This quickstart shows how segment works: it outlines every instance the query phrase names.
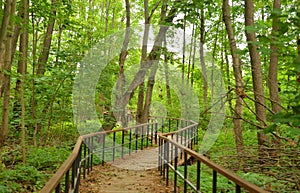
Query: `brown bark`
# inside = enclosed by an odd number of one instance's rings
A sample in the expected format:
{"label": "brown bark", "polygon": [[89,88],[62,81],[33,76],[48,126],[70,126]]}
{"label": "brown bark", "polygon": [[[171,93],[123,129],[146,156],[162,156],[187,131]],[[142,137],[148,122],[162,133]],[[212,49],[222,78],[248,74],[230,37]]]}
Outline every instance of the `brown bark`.
{"label": "brown bark", "polygon": [[237,54],[237,49],[234,32],[230,16],[230,8],[228,0],[223,0],[222,10],[223,14],[223,18],[226,28],[230,45],[230,49],[232,57],[233,67],[235,80],[236,90],[236,101],[234,115],[233,124],[234,122],[234,130],[236,147],[238,155],[243,155],[244,145],[242,130],[242,120],[241,118],[243,113],[242,98],[239,94],[239,92],[244,92],[244,86],[242,81],[242,77],[241,62],[239,57]]}
{"label": "brown bark", "polygon": [[[268,142],[267,136],[263,133],[262,128],[262,127],[266,126],[266,112],[265,103],[263,82],[261,62],[260,59],[260,55],[258,51],[257,41],[255,33],[246,30],[246,36],[248,43],[248,47],[250,55],[252,75],[253,87],[254,91],[255,105],[256,120],[260,122],[261,127],[256,128],[258,129],[257,135],[258,137],[258,145],[260,146]],[[254,4],[253,0],[245,0],[245,24],[246,28],[249,27],[254,27]]]}
{"label": "brown bark", "polygon": [[[132,97],[136,89],[144,79],[145,76],[147,71],[151,68],[154,62],[154,61],[158,60],[160,56],[160,52],[162,48],[162,43],[164,39],[164,37],[169,27],[161,25],[158,34],[154,42],[154,45],[151,51],[148,55],[146,60],[140,67],[138,71],[135,75],[133,79],[128,88],[120,98],[120,100],[116,106],[118,106],[125,109],[126,106]],[[167,17],[161,21],[162,24],[171,22],[175,16],[175,14],[177,10],[175,7],[172,7]]]}
{"label": "brown bark", "polygon": [[[147,48],[149,33],[149,26],[151,19],[151,17],[149,17],[149,7],[148,0],[144,0],[144,19],[145,27],[143,37],[143,38],[142,52],[140,65],[141,67],[146,60],[147,56]],[[136,120],[137,118],[137,123],[142,123],[143,121],[142,122],[144,103],[144,91],[145,87],[144,80],[139,86],[138,100],[137,107],[137,115]]]}
{"label": "brown bark", "polygon": [[52,0],[51,4],[52,8],[52,15],[49,19],[45,35],[44,36],[43,45],[41,53],[38,60],[38,64],[37,75],[44,75],[46,67],[47,61],[48,61],[49,53],[51,45],[53,31],[55,22],[56,12],[55,5],[56,7],[56,0]]}
{"label": "brown bark", "polygon": [[[10,77],[11,69],[12,60],[11,62],[12,47],[12,39],[14,28],[14,23],[12,18],[10,16],[9,20],[9,24],[7,34],[6,43],[5,45],[4,68],[3,89],[4,98],[3,99],[2,121],[2,122],[0,130],[0,146],[2,146],[7,138],[8,137],[9,117],[10,93],[11,75]],[[16,0],[11,1],[10,12],[13,18],[14,17],[16,9]]]}
{"label": "brown bark", "polygon": [[[155,77],[158,67],[158,62],[156,61],[154,61],[154,65],[152,65],[150,74],[148,78],[146,95],[145,99],[145,103],[143,109],[143,111],[141,119],[141,123],[147,123],[150,115],[150,108],[152,100],[152,95],[155,82]],[[164,2],[161,9],[161,16],[160,20],[162,21],[166,18],[167,8],[166,2]],[[161,50],[157,53],[157,59],[159,59],[161,54]],[[145,22],[149,22],[150,24],[151,17],[147,17],[150,18]],[[163,39],[164,41],[165,39],[165,33]],[[146,52],[144,56],[146,60]],[[145,0],[147,1],[149,0]],[[147,33],[149,33],[148,31]],[[148,37],[147,38],[148,40]],[[162,46],[162,43],[161,44]]]}
{"label": "brown bark", "polygon": [[[35,75],[35,71],[37,56],[37,50],[38,34],[38,30],[36,30],[35,23],[35,18],[33,12],[32,12],[31,16],[32,22],[31,20],[32,26],[32,62],[32,79],[31,86],[32,84],[31,96],[32,94],[31,101],[31,108],[32,116],[34,121],[33,125],[34,125],[33,144],[35,146],[37,146],[37,137],[38,129],[37,122],[38,124],[38,119],[36,111],[35,91],[35,83],[34,79]],[[38,26],[38,23],[37,24]]]}
{"label": "brown bark", "polygon": [[280,9],[281,5],[281,0],[274,0],[273,7],[275,17],[273,17],[272,24],[271,43],[270,48],[271,52],[270,56],[270,60],[268,76],[268,84],[270,95],[271,102],[272,106],[272,110],[275,114],[276,113],[280,112],[282,108],[281,109],[280,101],[278,79],[278,47],[276,43],[278,35],[279,26],[278,25],[279,20],[277,11]]}
{"label": "brown bark", "polygon": [[[166,52],[164,52],[164,65],[165,73],[166,87],[167,103],[170,107],[172,105],[171,98],[171,92],[169,80],[169,70],[168,61],[174,62],[171,60],[173,60],[172,56],[168,56],[168,53]],[[166,42],[165,40],[165,47],[167,47]]]}
{"label": "brown bark", "polygon": [[191,70],[191,62],[193,62],[194,55],[192,55],[196,52],[193,52],[195,45],[195,24],[191,25],[193,26],[192,29],[192,34],[190,48],[188,64],[187,73],[187,83],[189,83]]}
{"label": "brown bark", "polygon": [[204,9],[202,6],[200,13],[200,22],[201,20],[200,29],[200,62],[202,71],[203,83],[203,101],[205,105],[205,111],[208,107],[207,96],[208,85],[206,69],[205,61],[204,56],[204,52],[205,34],[204,16]]}
{"label": "brown bark", "polygon": [[130,11],[130,5],[129,0],[125,0],[126,6],[126,29],[125,38],[123,43],[122,50],[119,57],[119,75],[116,88],[117,92],[115,109],[114,111],[117,121],[120,121],[123,127],[126,127],[127,123],[126,122],[125,107],[127,106],[120,104],[122,100],[121,98],[124,92],[125,81],[124,66],[126,58],[128,53],[127,48],[129,43],[130,37]]}
{"label": "brown bark", "polygon": [[4,6],[4,14],[2,18],[1,28],[0,33],[0,98],[1,98],[3,94],[4,84],[3,79],[4,81],[4,63],[5,55],[4,57],[5,48],[5,44],[7,37],[7,31],[9,24],[11,8],[11,0],[6,0]]}
{"label": "brown bark", "polygon": [[145,100],[145,102],[141,119],[140,121],[142,121],[139,123],[147,123],[150,115],[150,108],[152,99],[152,95],[155,82],[155,77],[157,70],[158,66],[158,62],[155,62],[155,63],[152,68],[148,79],[146,95]]}
{"label": "brown bark", "polygon": [[26,143],[25,145],[26,140],[25,121],[25,110],[24,91],[24,87],[25,77],[27,62],[28,41],[28,35],[26,27],[27,27],[29,15],[28,14],[28,4],[27,0],[23,0],[22,2],[23,8],[23,24],[24,28],[20,38],[20,49],[21,57],[20,61],[18,65],[18,70],[21,75],[20,90],[21,111],[21,128],[22,134],[21,138],[22,154],[22,160],[24,164],[26,161]]}
{"label": "brown bark", "polygon": [[182,70],[181,68],[182,72],[182,78],[181,76],[182,80],[182,83],[184,83],[185,66],[185,60],[186,44],[186,12],[184,16],[183,32],[183,48],[182,53],[183,51],[182,56]]}

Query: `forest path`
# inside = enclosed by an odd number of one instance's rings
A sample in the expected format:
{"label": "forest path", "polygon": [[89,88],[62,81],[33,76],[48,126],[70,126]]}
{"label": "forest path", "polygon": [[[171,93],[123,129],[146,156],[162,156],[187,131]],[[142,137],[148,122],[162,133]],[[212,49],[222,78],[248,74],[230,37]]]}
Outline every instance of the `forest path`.
{"label": "forest path", "polygon": [[141,170],[132,170],[120,168],[114,165],[110,164],[106,164],[103,166],[101,165],[94,167],[92,172],[88,175],[86,179],[81,181],[80,192],[85,193],[138,193],[162,193],[173,192],[170,187],[166,187],[165,183],[162,179],[158,170],[157,169]]}
{"label": "forest path", "polygon": [[[104,164],[104,166],[100,165],[94,166],[92,171],[86,178],[81,180],[80,192],[85,193],[120,193],[124,192],[129,193],[168,193],[174,192],[174,187],[171,181],[167,188],[164,180],[163,180],[161,175],[157,168],[158,166],[158,155],[159,147],[149,147],[142,150],[138,150],[137,152],[133,152],[129,155],[125,155],[123,159],[122,158],[118,159],[113,162],[109,162]],[[170,159],[174,155],[174,151],[169,151],[170,155]],[[177,141],[185,141],[180,139],[183,137],[177,137]]]}
{"label": "forest path", "polygon": [[148,148],[146,149],[130,155],[124,156],[124,159],[120,159],[110,163],[105,163],[104,166],[100,165],[94,167],[90,174],[84,179],[81,181],[80,192],[87,193],[120,193],[124,192],[131,193],[162,193],[173,192],[172,188],[173,186],[166,187],[165,182],[163,181],[159,171],[157,170],[158,148]]}

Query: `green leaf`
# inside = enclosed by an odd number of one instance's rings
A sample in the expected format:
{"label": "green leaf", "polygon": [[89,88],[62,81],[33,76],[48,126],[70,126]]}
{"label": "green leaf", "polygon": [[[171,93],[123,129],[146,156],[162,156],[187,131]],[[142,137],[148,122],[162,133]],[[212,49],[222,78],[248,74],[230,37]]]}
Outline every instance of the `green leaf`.
{"label": "green leaf", "polygon": [[269,133],[270,133],[276,130],[277,126],[276,124],[273,124],[269,126],[262,131],[266,134]]}
{"label": "green leaf", "polygon": [[294,60],[294,61],[292,65],[298,73],[299,71],[300,73],[300,60],[298,59]]}
{"label": "green leaf", "polygon": [[247,33],[254,33],[258,32],[258,29],[254,26],[246,26],[245,28]]}

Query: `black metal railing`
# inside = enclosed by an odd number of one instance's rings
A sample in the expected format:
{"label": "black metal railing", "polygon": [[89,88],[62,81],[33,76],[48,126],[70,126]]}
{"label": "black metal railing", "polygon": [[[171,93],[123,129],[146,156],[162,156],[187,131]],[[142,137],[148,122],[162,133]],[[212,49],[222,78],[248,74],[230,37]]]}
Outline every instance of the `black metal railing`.
{"label": "black metal railing", "polygon": [[[201,165],[203,164],[212,170],[211,192],[215,193],[221,191],[221,187],[218,186],[217,180],[219,175],[223,176],[232,182],[232,184],[235,184],[233,188],[235,192],[240,193],[242,190],[247,192],[256,193],[265,193],[268,192],[259,187],[247,181],[230,171],[221,166],[217,165],[206,157],[194,151],[184,143],[177,140],[179,135],[173,133],[171,138],[168,134],[163,134],[159,135],[159,142],[160,146],[159,157],[159,169],[163,178],[166,182],[167,187],[169,184],[171,172],[173,174],[172,178],[174,186],[174,193],[179,192],[200,192],[201,190],[200,186],[201,182]],[[190,174],[191,170],[188,169],[188,159],[192,159],[196,169],[193,170],[193,174]],[[180,172],[179,168],[179,160],[182,159],[183,167]],[[180,179],[181,183],[180,186],[184,186],[182,191],[178,191],[178,185]],[[193,175],[194,179],[193,180],[188,177]],[[185,128],[181,132],[189,129]],[[191,140],[191,137],[187,137],[187,139]],[[173,152],[173,155],[170,155],[170,152]],[[185,134],[182,136],[190,136]],[[193,133],[191,132],[187,131],[187,133]],[[206,189],[205,192],[209,192]]]}
{"label": "black metal railing", "polygon": [[[184,124],[184,121],[178,119],[161,117],[152,117],[149,121],[149,123],[141,124],[118,130],[105,131],[84,135],[79,137],[71,154],[67,159],[41,190],[42,193],[59,192],[78,192],[81,177],[85,178],[87,174],[89,174],[94,164],[95,156],[100,160],[100,164],[104,164],[106,162],[114,161],[119,158],[123,158],[125,155],[129,155],[157,143],[157,133],[160,132],[176,130],[174,124]],[[172,126],[175,129],[168,128]]]}

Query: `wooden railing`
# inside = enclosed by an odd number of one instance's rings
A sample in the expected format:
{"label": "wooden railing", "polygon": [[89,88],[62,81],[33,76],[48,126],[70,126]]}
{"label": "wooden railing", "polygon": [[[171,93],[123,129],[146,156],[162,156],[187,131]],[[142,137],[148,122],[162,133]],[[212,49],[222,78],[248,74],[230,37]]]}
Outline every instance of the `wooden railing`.
{"label": "wooden railing", "polygon": [[[158,141],[159,145],[158,168],[166,181],[166,185],[169,185],[170,170],[174,172],[174,190],[176,193],[179,177],[184,181],[184,192],[200,192],[200,185],[201,175],[200,170],[201,162],[213,170],[212,192],[217,192],[217,174],[221,174],[236,184],[236,192],[241,192],[242,189],[252,192],[267,192],[262,189],[246,181],[230,171],[214,163],[205,157],[192,150],[198,141],[198,123],[189,120],[161,117],[152,117],[148,123],[134,126],[119,130],[103,131],[79,137],[71,154],[68,158],[46,184],[42,189],[40,193],[61,192],[78,192],[81,178],[85,178],[87,174],[91,171],[94,164],[94,156],[99,157],[103,165],[106,162],[113,161],[117,158],[123,158],[124,155],[130,154],[149,146]],[[189,181],[188,177],[187,161],[190,156],[197,162],[197,179],[195,184]],[[184,162],[184,173],[180,173],[177,167],[180,159]]]}
{"label": "wooden railing", "polygon": [[[178,181],[179,177],[183,183],[183,192],[196,192],[200,193],[201,173],[201,164],[205,164],[209,168],[212,170],[212,185],[211,192],[215,193],[220,192],[218,188],[220,188],[217,183],[217,178],[218,174],[222,175],[235,184],[235,192],[240,193],[242,190],[247,192],[254,193],[268,193],[265,190],[245,180],[234,173],[228,170],[221,166],[216,164],[206,157],[192,150],[192,148],[185,145],[178,140],[178,136],[182,136],[182,132],[186,136],[187,136],[186,140],[192,142],[193,138],[185,133],[193,133],[193,127],[197,124],[195,123],[180,130],[176,132],[162,134],[158,134],[160,147],[159,156],[159,169],[163,178],[166,182],[167,187],[169,184],[171,170],[173,174],[174,193],[178,192],[177,191]],[[196,178],[195,182],[194,182],[188,178],[189,174],[188,165],[188,158],[193,160],[196,165]],[[183,172],[178,171],[178,162],[183,157]],[[171,151],[174,155],[169,156]]]}
{"label": "wooden railing", "polygon": [[109,161],[113,161],[117,158],[120,158],[127,154],[130,154],[153,144],[153,141],[157,141],[157,135],[158,123],[152,122],[153,123],[142,124],[119,130],[104,131],[86,135],[79,137],[71,154],[68,158],[51,178],[42,189],[40,193],[61,192],[78,192],[81,177],[85,178],[85,177],[92,169],[94,156],[98,156],[101,160],[102,164]]}

